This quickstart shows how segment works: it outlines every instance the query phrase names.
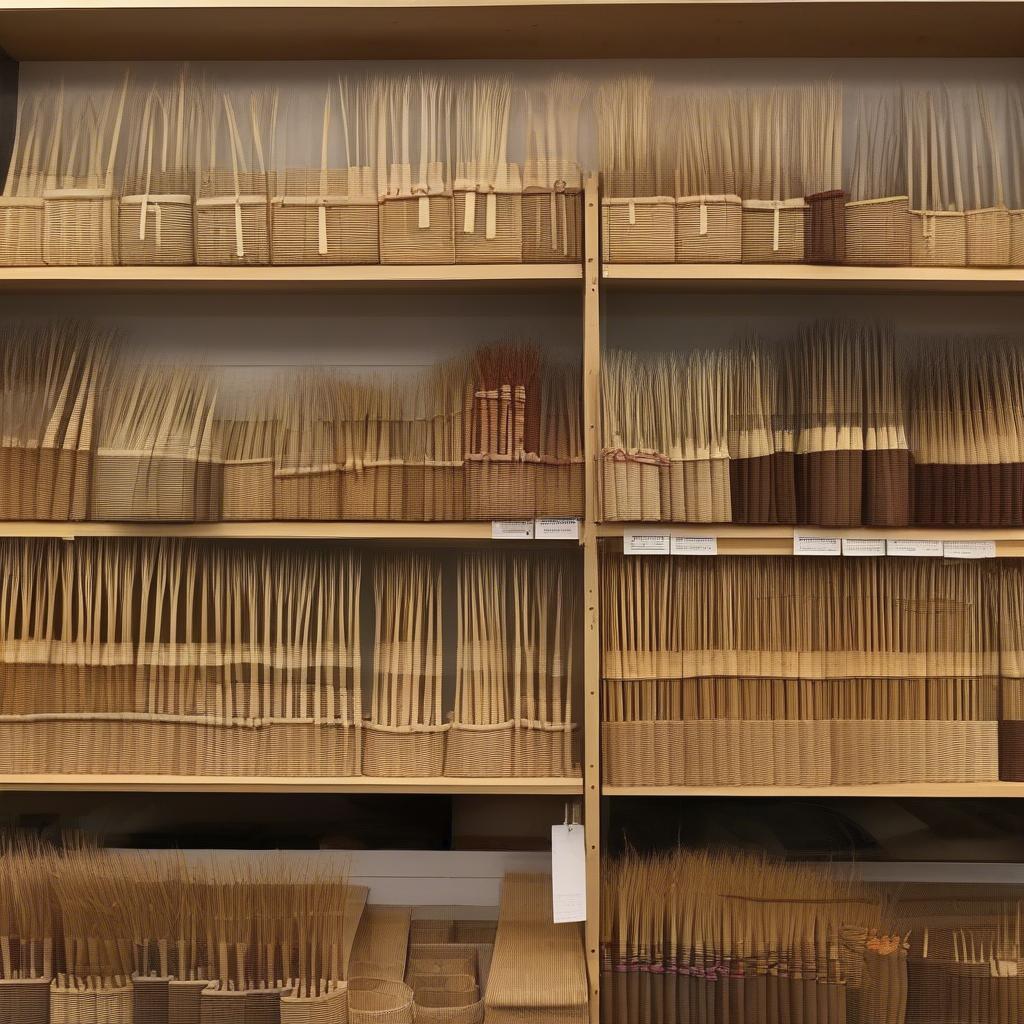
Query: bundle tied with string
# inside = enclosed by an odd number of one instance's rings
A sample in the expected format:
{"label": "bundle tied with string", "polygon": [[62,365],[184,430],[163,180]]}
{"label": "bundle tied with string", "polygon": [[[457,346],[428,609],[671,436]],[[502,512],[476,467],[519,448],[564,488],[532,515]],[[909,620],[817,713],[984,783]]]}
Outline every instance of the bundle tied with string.
{"label": "bundle tied with string", "polygon": [[16,127],[10,162],[0,201],[0,266],[38,266],[43,264],[43,192],[44,182],[43,150],[47,127],[53,128],[54,99],[51,90],[40,89],[31,91],[24,83],[19,89]]}
{"label": "bundle tied with string", "polygon": [[843,103],[842,88],[834,81],[815,84],[800,91],[798,99],[799,135],[800,140],[797,158],[802,170],[807,211],[805,223],[805,260],[812,264],[838,264],[844,262],[846,253],[845,216],[847,196],[842,187]]}
{"label": "bundle tied with string", "polygon": [[76,97],[62,84],[58,94],[43,188],[43,262],[47,265],[110,265],[118,263],[118,204],[114,191],[114,179],[124,118],[129,76],[126,71],[121,88],[105,87],[101,97]]}
{"label": "bundle tied with string", "polygon": [[[270,261],[267,142],[275,137],[278,102],[277,93],[249,93],[247,119],[242,109],[237,115],[235,102],[228,93],[211,89],[203,98],[201,123],[206,135],[206,146],[201,133],[198,159],[202,160],[208,152],[208,163],[197,168],[195,223],[196,263],[200,265],[267,265]],[[221,165],[217,154],[224,152],[224,134],[230,161],[226,167]]]}
{"label": "bundle tied with string", "polygon": [[442,617],[440,565],[435,559],[420,554],[383,555],[374,563],[374,640],[370,714],[363,728],[363,773],[372,776],[442,776],[447,728],[442,709]]}
{"label": "bundle tied with string", "polygon": [[[275,168],[270,208],[271,222],[271,262],[277,265],[348,265],[379,263],[379,235],[375,170],[377,118],[373,85],[339,78],[327,86],[323,108],[319,168]],[[344,165],[332,166],[332,142],[340,135],[344,143]],[[296,116],[284,119],[289,126],[300,122]],[[275,164],[279,161],[275,139]]]}
{"label": "bundle tied with string", "polygon": [[599,153],[602,178],[602,259],[610,263],[671,263],[675,261],[675,202],[663,173],[664,155],[658,141],[657,125],[666,112],[655,99],[652,78],[633,74],[601,85],[597,95],[597,118]]}
{"label": "bundle tied with string", "polygon": [[226,521],[269,521],[277,518],[275,507],[275,458],[282,442],[281,401],[288,391],[272,382],[238,379],[237,375],[224,373],[217,380],[214,405],[213,446],[215,465],[221,480],[219,519]]}
{"label": "bundle tied with string", "polygon": [[0,333],[0,475],[6,484],[0,494],[0,518],[11,520],[82,520],[88,518],[99,390],[109,371],[114,345],[105,331],[83,330],[70,323],[57,323],[33,329],[12,327]]}
{"label": "bundle tied with string", "polygon": [[510,76],[474,78],[463,84],[455,95],[455,164],[454,175],[455,262],[469,264],[523,263],[522,204],[523,181],[519,165],[509,162],[508,149],[512,100],[512,80]]}
{"label": "bundle tied with string", "polygon": [[905,96],[907,166],[911,206],[911,266],[965,266],[967,261],[967,238],[958,118],[948,90],[910,90]]}
{"label": "bundle tied with string", "polygon": [[728,90],[702,90],[687,93],[677,99],[672,109],[676,128],[675,176],[675,260],[680,263],[739,263],[741,259],[742,214],[740,197],[736,193],[737,124],[734,97]]}
{"label": "bundle tied with string", "polygon": [[604,566],[602,753],[604,779],[608,785],[763,786],[863,785],[930,781],[991,781],[996,775],[997,656],[994,624],[981,570],[971,563],[945,565],[928,560],[731,559],[687,560],[680,564],[606,554]]}
{"label": "bundle tied with string", "polygon": [[523,171],[522,222],[522,258],[524,263],[578,263],[582,260],[583,203],[582,176],[579,161],[580,121],[585,92],[584,83],[578,78],[557,74],[539,88],[528,92],[526,117],[527,155]]}
{"label": "bundle tied with string", "polygon": [[125,265],[192,265],[195,259],[193,204],[195,146],[198,134],[198,110],[186,72],[183,67],[176,87],[153,87],[147,95],[135,132],[130,133],[119,215],[119,244],[120,262]]}
{"label": "bundle tied with string", "polygon": [[[442,78],[424,74],[374,81],[378,114],[377,145],[380,252],[381,264],[451,264],[455,263],[454,204],[451,174],[452,124],[452,94],[450,82]],[[412,162],[414,120],[416,124],[419,155],[415,168]]]}
{"label": "bundle tied with string", "polygon": [[570,561],[549,557],[542,560],[524,555],[466,554],[460,558],[458,569],[458,620],[455,707],[447,742],[445,775],[487,777],[568,777],[579,772],[574,742],[573,703],[575,679],[574,635],[579,622],[574,586],[578,581]]}
{"label": "bundle tied with string", "polygon": [[989,93],[979,84],[972,101],[968,98],[965,104],[965,119],[970,148],[970,205],[965,214],[966,238],[966,261],[969,266],[1004,267],[1010,265],[1010,214],[1006,204],[1004,176],[1004,149],[1001,136],[997,138]]}
{"label": "bundle tied with string", "polygon": [[875,266],[908,266],[911,261],[911,224],[907,174],[907,121],[898,96],[887,94],[879,97],[870,105],[861,96],[856,117],[849,201],[845,206],[846,236],[845,263],[852,265]]}

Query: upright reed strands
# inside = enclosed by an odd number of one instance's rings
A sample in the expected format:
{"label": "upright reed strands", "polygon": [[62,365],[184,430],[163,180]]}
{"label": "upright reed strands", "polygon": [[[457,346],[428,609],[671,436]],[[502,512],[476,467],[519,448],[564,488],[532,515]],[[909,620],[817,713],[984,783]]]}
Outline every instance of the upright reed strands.
{"label": "upright reed strands", "polygon": [[46,142],[47,125],[51,124],[56,93],[52,87],[30,88],[26,82],[19,86],[15,132],[9,166],[0,195],[0,266],[37,266],[43,263],[43,192],[44,184],[43,149]]}
{"label": "upright reed strands", "polygon": [[[992,779],[996,762],[996,626],[978,567],[970,564],[944,565],[928,561],[743,559],[675,563],[607,555],[604,564],[603,750],[605,778],[610,784],[755,785],[868,784],[901,781]],[[899,752],[894,758],[878,757],[882,750]]]}
{"label": "upright reed strands", "polygon": [[815,82],[801,90],[798,97],[799,139],[799,165],[802,171],[807,206],[805,244],[806,262],[817,264],[844,263],[846,254],[845,193],[842,188],[843,96],[841,87],[835,81]]}
{"label": "upright reed strands", "polygon": [[969,150],[969,207],[965,215],[967,264],[973,266],[1002,267],[1010,264],[1010,215],[1007,208],[1004,170],[1005,160],[1005,136],[996,130],[989,91],[978,84],[973,94],[966,96],[963,102],[966,139]]}
{"label": "upright reed strands", "polygon": [[1017,84],[1007,87],[1005,103],[1007,107],[1006,126],[1006,143],[1008,174],[1008,194],[1010,238],[1009,257],[1011,266],[1018,267],[1024,265],[1024,190],[1021,164],[1024,151],[1024,93]]}
{"label": "upright reed strands", "polygon": [[[221,479],[221,497],[219,518],[226,521],[248,520],[265,521],[278,518],[275,506],[275,458],[283,442],[280,403],[286,392],[284,388],[254,380],[239,380],[225,373],[218,376],[214,409],[213,442],[216,469]],[[287,507],[282,510],[282,518],[288,512]]]}

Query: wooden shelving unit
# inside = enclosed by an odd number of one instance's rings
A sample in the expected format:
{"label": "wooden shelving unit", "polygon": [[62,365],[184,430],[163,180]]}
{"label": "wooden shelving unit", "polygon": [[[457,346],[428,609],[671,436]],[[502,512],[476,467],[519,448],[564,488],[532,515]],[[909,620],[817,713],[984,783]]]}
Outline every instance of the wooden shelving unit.
{"label": "wooden shelving unit", "polygon": [[662,786],[639,787],[602,786],[602,795],[618,797],[753,797],[761,798],[784,797],[845,797],[992,798],[1024,798],[1024,782],[981,782],[976,783],[912,783],[866,786],[745,786],[686,787]]}

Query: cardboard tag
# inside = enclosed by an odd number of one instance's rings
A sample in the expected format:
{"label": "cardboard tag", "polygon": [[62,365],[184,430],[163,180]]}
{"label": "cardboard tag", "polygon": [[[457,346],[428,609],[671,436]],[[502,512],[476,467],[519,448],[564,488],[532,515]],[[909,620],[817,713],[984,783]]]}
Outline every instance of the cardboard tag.
{"label": "cardboard tag", "polygon": [[584,826],[579,824],[552,825],[552,910],[554,923],[586,921],[586,866]]}
{"label": "cardboard tag", "polygon": [[575,518],[537,518],[535,522],[534,538],[538,540],[579,540],[579,520]]}
{"label": "cardboard tag", "polygon": [[941,540],[891,539],[886,541],[887,555],[891,557],[942,557],[944,544]]}
{"label": "cardboard tag", "polygon": [[713,556],[718,554],[717,537],[682,534],[672,534],[671,539],[671,554],[678,555]]}
{"label": "cardboard tag", "polygon": [[837,537],[810,535],[795,533],[793,543],[793,555],[836,556],[841,556],[841,539]]}
{"label": "cardboard tag", "polygon": [[867,538],[851,538],[843,537],[842,542],[842,554],[846,557],[870,557],[886,555],[886,543],[885,539]]}
{"label": "cardboard tag", "polygon": [[994,540],[957,540],[955,541],[944,541],[943,546],[943,556],[948,559],[983,559],[996,557],[996,545]]}
{"label": "cardboard tag", "polygon": [[491,538],[495,540],[531,540],[534,536],[534,519],[526,520],[509,520],[505,521],[499,520],[492,521],[491,528]]}
{"label": "cardboard tag", "polygon": [[666,531],[630,531],[623,532],[624,553],[628,555],[669,555],[671,550],[671,534]]}

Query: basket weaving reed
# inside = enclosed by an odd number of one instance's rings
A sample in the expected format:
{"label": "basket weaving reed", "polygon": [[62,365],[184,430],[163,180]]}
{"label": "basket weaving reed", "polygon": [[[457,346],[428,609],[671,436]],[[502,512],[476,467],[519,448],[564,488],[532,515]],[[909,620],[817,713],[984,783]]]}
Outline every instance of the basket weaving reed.
{"label": "basket weaving reed", "polygon": [[118,204],[114,194],[114,176],[128,88],[127,72],[120,90],[105,89],[99,109],[91,97],[74,103],[62,85],[58,97],[42,195],[43,201],[42,258],[46,265],[109,265],[118,263]]}
{"label": "basket weaving reed", "polygon": [[998,611],[1000,650],[999,660],[1001,681],[999,719],[999,778],[1005,780],[1024,781],[1024,619],[1020,614],[1024,601],[1024,578],[1016,566],[1006,563],[1000,567],[998,578]]}
{"label": "basket weaving reed", "polygon": [[846,260],[846,195],[842,187],[843,99],[842,88],[830,80],[803,89],[798,96],[798,113],[800,129],[800,145],[799,164],[802,169],[807,210],[805,224],[805,260],[812,264],[839,264]]}
{"label": "basket weaving reed", "polygon": [[971,206],[966,212],[966,257],[968,266],[1004,267],[1010,264],[1010,213],[1007,209],[1003,170],[1004,155],[1001,140],[997,140],[989,98],[985,90],[978,85],[973,103],[968,103],[965,118],[970,150],[970,170]]}
{"label": "basket weaving reed", "polygon": [[[352,83],[341,78],[328,86],[324,102],[319,169],[287,168],[275,174],[270,208],[271,226],[271,262],[277,265],[372,264],[379,263],[379,236],[375,173],[370,161],[376,153],[373,132],[377,127],[372,104],[373,93],[365,83]],[[332,167],[330,142],[336,121],[340,121],[340,133],[344,143],[345,160],[343,167]]]}
{"label": "basket weaving reed", "polygon": [[[282,385],[263,387],[260,383],[219,379],[216,386],[213,431],[214,474],[220,477],[219,519],[226,521],[268,521],[278,518],[275,506],[275,460],[282,442],[281,400],[287,393]],[[288,509],[287,505],[282,511],[282,519]]]}
{"label": "basket weaving reed", "polygon": [[1008,214],[1010,238],[1009,243],[1009,264],[1013,267],[1024,266],[1024,188],[1022,184],[1022,173],[1019,155],[1024,149],[1024,97],[1019,87],[1010,87],[1007,91],[1008,122],[1006,142],[1009,173],[1009,209]]}
{"label": "basket weaving reed", "polygon": [[43,264],[42,244],[43,234],[43,198],[44,173],[42,149],[53,100],[48,92],[29,96],[26,86],[19,90],[17,117],[11,157],[0,200],[0,266],[39,266]]}

